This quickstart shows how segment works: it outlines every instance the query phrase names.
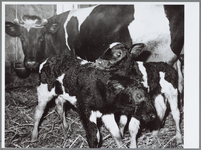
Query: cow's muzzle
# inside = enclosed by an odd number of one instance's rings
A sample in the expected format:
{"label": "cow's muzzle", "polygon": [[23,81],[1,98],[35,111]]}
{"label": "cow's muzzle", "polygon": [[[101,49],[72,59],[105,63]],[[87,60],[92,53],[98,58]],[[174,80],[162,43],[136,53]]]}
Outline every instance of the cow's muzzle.
{"label": "cow's muzzle", "polygon": [[39,64],[37,61],[31,60],[33,61],[27,60],[25,63],[25,67],[31,70],[34,70],[38,68]]}
{"label": "cow's muzzle", "polygon": [[137,111],[138,116],[141,116],[140,119],[142,122],[147,123],[153,121],[156,117],[156,112],[154,107],[151,103],[147,101],[148,102],[143,102],[139,105],[141,106],[138,106]]}

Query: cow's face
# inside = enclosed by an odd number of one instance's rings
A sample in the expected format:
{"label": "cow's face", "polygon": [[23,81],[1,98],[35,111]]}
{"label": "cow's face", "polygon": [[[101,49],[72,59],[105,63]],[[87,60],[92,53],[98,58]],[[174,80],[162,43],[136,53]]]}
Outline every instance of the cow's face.
{"label": "cow's face", "polygon": [[112,43],[108,49],[107,49],[101,57],[96,60],[96,66],[101,69],[111,69],[121,62],[123,62],[123,63],[127,60],[129,60],[135,58],[141,54],[145,46],[143,43],[134,44],[130,49],[125,46],[124,44],[116,42],[117,43]]}
{"label": "cow's face", "polygon": [[126,113],[130,114],[137,119],[145,123],[147,123],[151,121],[156,118],[156,112],[146,88],[139,82],[131,79],[124,81],[127,79],[122,79],[124,80],[110,80],[108,83],[108,84],[111,89],[111,85],[116,93],[119,93],[117,97],[115,97],[117,107],[119,107],[119,110],[125,111],[123,112]]}
{"label": "cow's face", "polygon": [[45,19],[42,19],[36,16],[24,16],[23,19],[18,22],[13,23],[9,22],[6,22],[6,33],[13,37],[19,37],[21,41],[22,47],[24,54],[24,64],[25,68],[32,70],[38,70],[39,65],[47,55],[47,50],[46,52],[45,46],[48,42],[46,39],[47,34],[54,34],[58,28],[54,26],[49,25],[45,25],[49,22]]}
{"label": "cow's face", "polygon": [[32,69],[36,69],[39,65],[41,61],[43,58],[44,54],[43,54],[45,50],[45,28],[32,28],[28,31],[26,28],[22,27],[20,27],[20,34],[21,32],[20,38],[22,45],[23,51],[25,56],[24,60],[24,64],[26,68]]}
{"label": "cow's face", "polygon": [[134,113],[133,111],[132,116],[133,116],[139,120],[145,123],[152,121],[155,117],[156,119],[156,112],[149,95],[148,95],[147,91],[144,87],[136,86],[130,86],[124,91],[127,95],[131,96],[129,98],[132,103],[134,109]]}
{"label": "cow's face", "polygon": [[132,97],[135,102],[135,111],[133,115],[135,117],[141,121],[145,123],[149,122],[156,118],[156,112],[149,95],[148,94],[144,88],[140,87],[141,88],[137,87],[132,87],[130,92],[132,93]]}

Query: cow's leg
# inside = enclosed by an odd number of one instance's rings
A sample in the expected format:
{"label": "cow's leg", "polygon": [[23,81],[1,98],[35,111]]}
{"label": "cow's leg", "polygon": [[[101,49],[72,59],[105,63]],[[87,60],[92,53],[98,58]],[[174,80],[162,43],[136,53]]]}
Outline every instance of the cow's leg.
{"label": "cow's leg", "polygon": [[64,137],[67,138],[67,130],[68,126],[66,121],[65,112],[64,105],[66,101],[65,102],[65,98],[64,100],[61,96],[57,96],[59,97],[55,100],[57,111],[60,117],[62,122],[62,126]]}
{"label": "cow's leg", "polygon": [[171,90],[171,92],[166,94],[168,98],[168,102],[169,102],[172,115],[175,122],[176,128],[176,138],[177,144],[181,144],[182,142],[182,137],[180,129],[180,112],[178,106],[178,93],[177,89],[173,89],[175,90]]}
{"label": "cow's leg", "polygon": [[181,60],[177,60],[173,67],[177,70],[178,76],[178,84],[179,98],[179,106],[181,110],[183,107],[183,98],[184,84],[184,78],[183,74],[184,76],[183,71],[182,67],[183,69],[183,67],[180,61]]}
{"label": "cow's leg", "polygon": [[35,109],[34,124],[34,128],[32,132],[32,137],[31,141],[33,142],[37,140],[38,133],[38,129],[39,123],[41,119],[47,104],[53,97],[53,96],[57,95],[55,93],[55,89],[53,89],[50,91],[48,91],[48,89],[47,84],[42,84],[37,88],[38,98],[38,104]]}
{"label": "cow's leg", "polygon": [[81,111],[80,110],[81,119],[83,123],[83,125],[86,131],[87,140],[90,148],[98,148],[100,146],[100,142],[101,138],[99,129],[97,125],[97,113],[93,111],[91,111],[91,114],[88,114],[89,111],[85,111],[85,113],[84,113]]}
{"label": "cow's leg", "polygon": [[122,138],[124,134],[124,131],[126,124],[128,120],[128,117],[125,115],[121,115],[120,118],[119,123],[119,127]]}
{"label": "cow's leg", "polygon": [[156,96],[154,100],[154,104],[157,114],[157,119],[156,117],[154,124],[155,122],[154,127],[154,129],[152,133],[153,136],[157,136],[158,134],[158,132],[162,124],[162,122],[164,118],[167,108],[164,96],[161,94],[160,94]]}
{"label": "cow's leg", "polygon": [[108,130],[112,136],[116,143],[119,148],[120,146],[121,148],[122,144],[121,134],[117,124],[115,120],[114,114],[106,114],[108,115],[103,115],[102,118],[102,120],[105,126]]}
{"label": "cow's leg", "polygon": [[132,117],[129,123],[129,130],[131,138],[131,141],[130,148],[137,148],[136,137],[137,134],[139,129],[140,123],[138,120],[133,117]]}

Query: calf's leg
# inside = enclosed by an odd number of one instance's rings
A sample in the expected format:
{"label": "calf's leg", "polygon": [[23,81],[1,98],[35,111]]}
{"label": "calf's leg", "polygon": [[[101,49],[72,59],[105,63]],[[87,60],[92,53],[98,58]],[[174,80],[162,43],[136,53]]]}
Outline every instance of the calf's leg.
{"label": "calf's leg", "polygon": [[83,109],[79,109],[81,119],[83,123],[83,125],[85,129],[88,143],[90,148],[98,148],[100,146],[100,142],[101,138],[99,129],[97,125],[97,117],[101,114],[95,111],[91,111],[91,115],[89,110],[85,110],[83,113]]}
{"label": "calf's leg", "polygon": [[57,111],[60,117],[62,122],[62,126],[64,137],[67,138],[67,130],[68,126],[66,120],[64,106],[65,102],[65,98],[64,100],[61,96],[57,96],[59,97],[55,100]]}
{"label": "calf's leg", "polygon": [[[57,99],[55,101],[57,107],[57,111],[61,119],[62,123],[62,127],[65,139],[66,137],[67,139],[67,130],[68,126],[66,120],[65,114],[65,110],[64,107],[70,109],[73,105],[76,109],[76,106],[77,100],[75,96],[71,96],[67,93],[61,95],[59,95]],[[64,104],[68,105],[65,107]],[[67,101],[69,102],[66,102]],[[68,106],[70,107],[67,107]]]}
{"label": "calf's leg", "polygon": [[37,140],[38,134],[38,129],[39,123],[41,119],[47,104],[53,97],[53,96],[57,95],[55,93],[54,87],[51,91],[48,91],[47,84],[42,84],[37,88],[38,98],[38,104],[35,109],[34,123],[34,127],[32,133],[32,137],[31,141],[33,142]]}
{"label": "calf's leg", "polygon": [[119,148],[120,146],[121,148],[122,144],[121,134],[117,124],[115,120],[114,114],[106,114],[108,115],[103,115],[102,118],[102,122],[103,122],[105,126],[108,130],[112,136],[116,143]]}
{"label": "calf's leg", "polygon": [[131,138],[130,148],[137,148],[136,137],[137,134],[139,129],[140,124],[139,120],[135,119],[137,118],[132,117],[129,123],[129,130]]}
{"label": "calf's leg", "polygon": [[167,108],[164,96],[161,94],[160,94],[156,96],[154,100],[154,104],[157,114],[157,118],[155,120],[154,125],[154,129],[152,133],[153,136],[157,136],[159,129],[161,128],[162,122],[164,118]]}
{"label": "calf's leg", "polygon": [[180,112],[178,106],[178,92],[175,88],[175,90],[172,90],[171,93],[167,93],[166,96],[168,97],[168,101],[170,105],[171,113],[173,117],[176,127],[176,137],[175,135],[177,143],[177,144],[181,144],[182,142],[182,137],[180,129]]}
{"label": "calf's leg", "polygon": [[127,123],[128,119],[126,115],[121,115],[120,117],[119,124],[119,128],[122,138],[124,134],[124,130]]}

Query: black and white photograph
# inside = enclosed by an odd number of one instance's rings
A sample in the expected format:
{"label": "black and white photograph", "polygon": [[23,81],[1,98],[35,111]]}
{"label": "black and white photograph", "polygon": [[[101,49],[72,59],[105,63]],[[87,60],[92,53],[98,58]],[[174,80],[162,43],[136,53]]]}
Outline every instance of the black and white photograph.
{"label": "black and white photograph", "polygon": [[2,148],[137,148],[145,149],[156,148],[199,148],[199,142],[199,86],[199,2],[194,2],[189,3],[183,2],[58,2],[2,2],[2,9],[2,96],[2,107],[1,144]]}

